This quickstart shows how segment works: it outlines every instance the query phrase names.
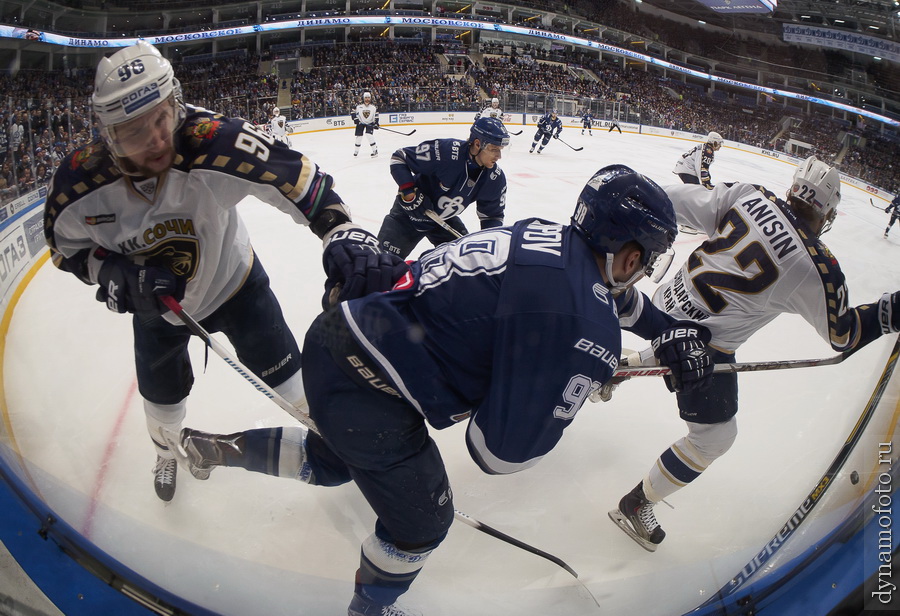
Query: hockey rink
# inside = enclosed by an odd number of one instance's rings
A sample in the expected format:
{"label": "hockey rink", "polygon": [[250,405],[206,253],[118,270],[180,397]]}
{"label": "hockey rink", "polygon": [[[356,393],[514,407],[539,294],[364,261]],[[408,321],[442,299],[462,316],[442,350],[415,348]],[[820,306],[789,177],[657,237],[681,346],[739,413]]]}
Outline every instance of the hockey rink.
{"label": "hockey rink", "polygon": [[[674,400],[658,377],[635,378],[617,388],[610,403],[585,403],[558,447],[534,468],[508,476],[485,476],[470,459],[464,443],[464,424],[432,433],[443,453],[458,510],[564,560],[580,574],[577,580],[558,566],[456,522],[401,603],[430,616],[579,615],[632,614],[671,616],[688,612],[712,596],[774,536],[815,486],[855,425],[882,371],[896,337],[886,335],[839,365],[741,375],[739,435],[733,448],[696,481],[655,508],[667,536],[656,553],[646,552],[615,527],[606,514],[646,473],[662,451],[686,433]],[[215,469],[208,481],[200,482],[181,470],[175,499],[167,505],[155,497],[151,472],[155,458],[134,376],[130,317],[109,312],[84,285],[45,261],[19,296],[7,335],[3,369],[6,404],[4,452],[30,488],[64,520],[94,544],[156,586],[221,616],[318,616],[346,614],[362,542],[372,531],[375,517],[353,484],[327,489],[230,468]],[[533,216],[567,223],[583,184],[603,165],[622,162],[664,184],[679,182],[671,172],[677,158],[695,143],[679,139],[595,130],[591,137],[569,127],[560,136],[580,152],[552,140],[541,155],[528,153],[534,127],[509,126],[517,135],[499,163],[508,177],[507,222]],[[336,190],[352,208],[354,221],[376,233],[397,191],[388,169],[393,150],[435,137],[467,137],[468,125],[393,127],[417,132],[409,137],[377,130],[379,156],[372,158],[366,140],[355,158],[351,129],[292,135],[292,145],[336,178]],[[298,340],[319,311],[324,279],[319,239],[276,209],[249,199],[240,206],[255,246]],[[871,204],[869,194],[845,184],[838,219],[823,239],[841,263],[850,291],[850,306],[874,301],[885,291],[900,290],[900,227],[882,239],[888,215]],[[196,383],[188,404],[187,426],[219,433],[295,422],[211,352],[204,368],[204,346],[196,338],[192,345]],[[832,529],[872,484],[880,442],[891,442],[896,426],[899,387],[895,374],[862,441],[816,510],[766,568],[769,574]],[[738,362],[831,357],[834,353],[801,318],[783,314],[738,350]],[[729,147],[726,141],[711,168],[713,182],[750,180],[782,196],[790,183],[794,165]],[[704,237],[678,235],[677,256],[667,278]],[[479,228],[473,206],[462,215],[470,230]],[[647,344],[626,333],[623,346],[639,350]],[[643,280],[638,287],[650,295],[654,285]],[[861,479],[854,485],[848,477],[854,469]],[[420,244],[412,257],[431,246]]]}

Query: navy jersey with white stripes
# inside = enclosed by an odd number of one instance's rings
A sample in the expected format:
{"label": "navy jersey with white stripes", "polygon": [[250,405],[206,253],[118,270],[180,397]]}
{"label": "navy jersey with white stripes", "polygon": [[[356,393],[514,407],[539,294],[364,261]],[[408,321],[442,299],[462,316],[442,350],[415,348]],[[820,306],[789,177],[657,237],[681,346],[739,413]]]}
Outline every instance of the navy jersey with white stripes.
{"label": "navy jersey with white stripes", "polygon": [[568,226],[532,218],[507,227],[479,231],[426,252],[392,291],[345,302],[340,308],[355,338],[403,396],[436,428],[444,428],[470,417],[466,441],[473,459],[488,473],[510,473],[532,466],[554,447],[592,390],[611,378],[621,353],[620,310],[627,314],[629,329],[647,338],[667,328],[673,319],[652,305],[646,297],[633,291],[615,300],[604,282],[593,253],[585,242]]}
{"label": "navy jersey with white stripes", "polygon": [[507,184],[505,174],[496,164],[491,169],[479,166],[471,157],[468,142],[455,139],[435,139],[399,149],[393,154],[390,165],[391,175],[401,188],[414,185],[431,200],[435,212],[444,220],[460,215],[471,203],[476,202],[477,214],[483,228],[499,226],[503,223]]}

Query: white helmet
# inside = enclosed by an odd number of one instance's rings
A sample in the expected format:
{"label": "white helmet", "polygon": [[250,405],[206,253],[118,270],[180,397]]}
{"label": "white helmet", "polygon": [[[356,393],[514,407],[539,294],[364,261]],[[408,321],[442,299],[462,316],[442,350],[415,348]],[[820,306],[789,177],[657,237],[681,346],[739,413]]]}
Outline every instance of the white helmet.
{"label": "white helmet", "polygon": [[114,156],[125,157],[136,153],[129,145],[116,138],[116,126],[148,114],[162,104],[171,104],[174,110],[171,120],[173,133],[180,126],[187,113],[182,99],[180,83],[175,77],[171,63],[161,55],[157,49],[144,41],[139,41],[135,45],[124,48],[99,62],[96,74],[92,99],[93,110],[99,124],[100,134]]}
{"label": "white helmet", "polygon": [[710,132],[707,136],[706,142],[711,144],[717,149],[722,146],[723,142],[723,138],[719,133],[715,132]]}
{"label": "white helmet", "polygon": [[274,107],[272,111],[273,117],[280,115],[280,110],[278,107]]}
{"label": "white helmet", "polygon": [[491,101],[492,106],[498,106],[499,104],[499,99],[497,98],[492,98]]}
{"label": "white helmet", "polygon": [[370,92],[366,91],[368,92],[364,92],[363,97],[363,99],[371,99],[372,96]]}
{"label": "white helmet", "polygon": [[836,169],[819,160],[814,156],[810,156],[798,165],[794,173],[791,187],[788,196],[807,204],[821,221],[821,228],[819,235],[829,230],[836,216],[837,207],[841,199],[840,186],[840,174]]}

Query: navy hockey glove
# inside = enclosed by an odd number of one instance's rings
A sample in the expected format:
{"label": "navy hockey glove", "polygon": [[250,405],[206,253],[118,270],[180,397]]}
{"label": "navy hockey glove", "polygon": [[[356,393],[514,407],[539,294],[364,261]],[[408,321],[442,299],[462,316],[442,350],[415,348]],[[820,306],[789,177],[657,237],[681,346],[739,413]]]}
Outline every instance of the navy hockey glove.
{"label": "navy hockey glove", "polygon": [[341,301],[362,297],[371,293],[389,291],[393,286],[409,269],[406,263],[398,256],[381,251],[377,238],[369,232],[359,227],[350,227],[335,232],[328,240],[323,253],[323,264],[327,278],[325,284],[325,293],[322,301],[323,309],[327,310]]}
{"label": "navy hockey glove", "polygon": [[900,331],[900,291],[891,294],[886,292],[878,303],[879,315],[879,319],[882,334],[887,334]]}
{"label": "navy hockey glove", "polygon": [[559,139],[559,135],[558,133],[554,133],[553,136],[554,139]]}
{"label": "navy hockey glove", "polygon": [[711,338],[711,333],[706,327],[691,321],[677,321],[651,343],[654,353],[660,364],[669,368],[673,373],[664,377],[669,391],[680,392],[688,392],[694,390],[704,390],[711,384],[710,379],[714,367],[707,351],[707,344]]}
{"label": "navy hockey glove", "polygon": [[431,200],[415,186],[400,191],[400,197],[399,201],[402,208],[408,212],[421,211],[427,209],[433,209]]}
{"label": "navy hockey glove", "polygon": [[162,296],[173,296],[180,301],[184,297],[185,283],[177,278],[172,272],[165,268],[139,265],[134,263],[121,254],[97,250],[96,256],[104,260],[98,274],[99,288],[96,295],[96,299],[106,304],[109,310],[119,313],[135,313],[142,316],[157,316],[168,311],[167,307],[158,300]]}

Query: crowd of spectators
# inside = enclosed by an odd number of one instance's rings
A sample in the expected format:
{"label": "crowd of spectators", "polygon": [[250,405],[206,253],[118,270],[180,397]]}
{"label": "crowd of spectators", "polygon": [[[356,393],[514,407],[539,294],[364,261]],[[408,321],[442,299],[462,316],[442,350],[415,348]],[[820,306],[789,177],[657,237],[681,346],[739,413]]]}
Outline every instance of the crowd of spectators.
{"label": "crowd of spectators", "polygon": [[[842,171],[893,192],[900,189],[900,176],[894,166],[900,146],[880,133],[878,125],[845,120],[785,107],[782,102],[761,97],[757,105],[747,105],[746,100],[723,91],[712,97],[705,89],[654,73],[600,60],[579,52],[555,52],[566,64],[547,61],[537,48],[504,53],[498,48],[486,48],[493,54],[445,57],[441,46],[388,42],[324,46],[307,50],[311,70],[296,70],[292,79],[280,79],[263,56],[252,55],[176,63],[175,68],[187,102],[263,124],[280,94],[290,94],[291,108],[282,111],[292,119],[349,115],[368,90],[381,113],[424,110],[473,111],[480,109],[487,98],[498,96],[507,111],[525,111],[507,105],[534,96],[578,101],[574,114],[591,105],[597,119],[627,120],[702,134],[715,129],[728,139],[768,149],[782,149],[791,137],[811,145],[813,153],[829,163],[838,163]],[[0,74],[0,85],[9,102],[0,112],[0,201],[5,202],[46,183],[63,156],[98,136],[91,120],[89,104],[93,70],[75,69],[55,72],[21,70],[14,76]],[[850,132],[856,145],[845,149],[838,136]]]}

